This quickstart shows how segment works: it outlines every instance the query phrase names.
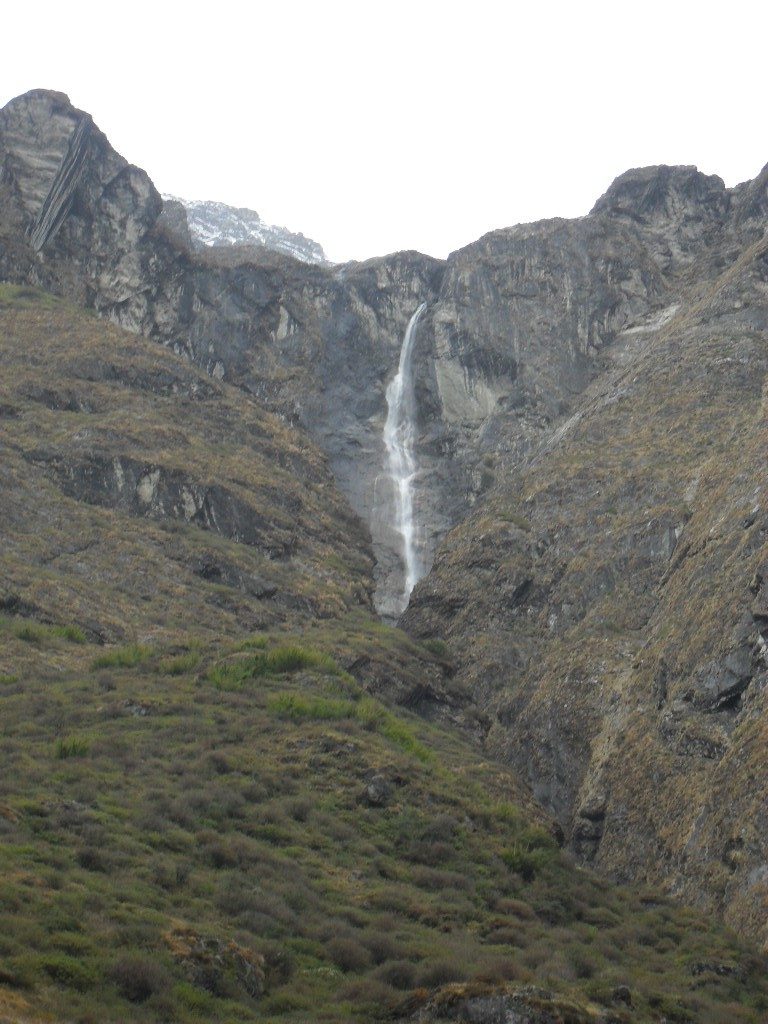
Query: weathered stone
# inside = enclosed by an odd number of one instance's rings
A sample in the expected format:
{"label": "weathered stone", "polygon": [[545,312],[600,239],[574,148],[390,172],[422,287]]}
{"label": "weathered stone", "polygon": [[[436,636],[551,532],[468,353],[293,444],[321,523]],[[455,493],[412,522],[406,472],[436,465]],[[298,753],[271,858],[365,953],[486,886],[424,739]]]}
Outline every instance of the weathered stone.
{"label": "weathered stone", "polygon": [[614,1003],[622,1003],[628,1006],[632,1005],[631,989],[626,985],[620,985],[613,990],[611,998]]}
{"label": "weathered stone", "polygon": [[233,984],[252,998],[257,998],[264,993],[266,982],[266,961],[262,955],[240,945],[232,940],[228,941],[202,935],[188,927],[174,929],[163,936],[171,955],[183,966],[192,982],[216,995],[227,996]]}
{"label": "weathered stone", "polygon": [[592,1012],[573,1003],[558,998],[551,993],[529,986],[512,989],[478,985],[450,984],[442,987],[425,999],[417,994],[411,1002],[422,1004],[414,1008],[406,1017],[398,1015],[398,1019],[421,1022],[453,1020],[474,1024],[565,1024],[597,1024]]}
{"label": "weathered stone", "polygon": [[[398,536],[392,531],[382,431],[386,414],[385,387],[395,370],[405,325],[421,301],[431,303],[415,344],[419,414],[415,502],[420,560],[428,570],[439,541],[487,488],[494,473],[481,460],[491,451],[501,473],[561,414],[594,373],[594,357],[622,328],[668,303],[669,287],[633,224],[600,215],[572,222],[557,221],[494,232],[441,263],[411,252],[341,267],[304,266],[280,255],[235,249],[193,256],[179,206],[162,202],[144,173],[128,166],[94,128],[82,149],[82,174],[73,186],[78,201],[37,263],[36,280],[92,305],[102,315],[182,351],[216,377],[239,383],[309,431],[329,456],[338,483],[358,513],[370,524],[377,558],[378,606],[386,610],[403,587]],[[61,94],[36,91],[11,102],[0,115],[0,152],[8,201],[7,224],[34,221],[86,116],[72,108]],[[1,256],[0,269],[12,277],[22,269],[18,253]]]}
{"label": "weathered stone", "polygon": [[219,202],[209,201],[174,200],[164,196],[165,209],[170,205],[181,208],[184,213],[184,223],[188,226],[190,235],[196,248],[201,249],[208,246],[250,246],[279,252],[310,263],[322,263],[326,261],[322,247],[316,242],[299,233],[265,223],[254,210],[235,208]]}
{"label": "weathered stone", "polygon": [[392,792],[392,785],[382,774],[374,774],[366,783],[365,787],[362,794],[362,799],[368,806],[375,807],[383,807],[389,802]]}

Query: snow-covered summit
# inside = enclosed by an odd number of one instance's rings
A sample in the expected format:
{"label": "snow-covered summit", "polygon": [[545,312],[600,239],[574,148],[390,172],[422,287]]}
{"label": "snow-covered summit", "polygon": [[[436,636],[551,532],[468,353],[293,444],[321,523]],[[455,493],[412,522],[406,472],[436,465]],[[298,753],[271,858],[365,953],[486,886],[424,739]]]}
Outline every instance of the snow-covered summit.
{"label": "snow-covered summit", "polygon": [[294,233],[285,228],[264,223],[256,211],[232,207],[216,201],[179,199],[172,196],[163,196],[164,199],[181,203],[185,208],[192,241],[198,247],[244,245],[260,246],[287,254],[305,262],[314,263],[325,262],[326,258],[323,249],[319,244],[300,233]]}

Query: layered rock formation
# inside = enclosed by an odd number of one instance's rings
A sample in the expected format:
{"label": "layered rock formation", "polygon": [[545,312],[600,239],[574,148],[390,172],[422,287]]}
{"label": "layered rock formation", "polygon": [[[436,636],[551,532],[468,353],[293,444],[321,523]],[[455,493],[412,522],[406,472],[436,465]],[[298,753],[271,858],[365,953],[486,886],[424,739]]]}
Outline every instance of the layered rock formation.
{"label": "layered rock formation", "polygon": [[260,404],[146,340],[123,332],[36,290],[3,285],[0,289],[0,327],[4,373],[0,386],[0,431],[3,437],[0,611],[33,614],[44,622],[77,621],[89,637],[105,642],[172,635],[185,615],[201,639],[324,620],[351,610],[372,616],[373,562],[368,531],[335,488],[325,457],[305,435],[264,411]]}

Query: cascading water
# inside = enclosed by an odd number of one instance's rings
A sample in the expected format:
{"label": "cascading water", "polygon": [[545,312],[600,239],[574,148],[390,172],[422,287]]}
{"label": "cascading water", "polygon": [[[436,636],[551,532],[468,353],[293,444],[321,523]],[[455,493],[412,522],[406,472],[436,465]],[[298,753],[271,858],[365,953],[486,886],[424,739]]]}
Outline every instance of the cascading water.
{"label": "cascading water", "polygon": [[394,528],[402,539],[402,555],[404,567],[404,589],[395,608],[395,614],[399,615],[406,607],[412,590],[422,573],[417,550],[413,505],[413,484],[416,473],[416,462],[414,452],[415,424],[415,393],[412,369],[412,354],[418,321],[427,305],[422,303],[411,318],[405,333],[399,359],[398,372],[385,390],[388,409],[383,435],[388,457],[388,466],[394,493]]}

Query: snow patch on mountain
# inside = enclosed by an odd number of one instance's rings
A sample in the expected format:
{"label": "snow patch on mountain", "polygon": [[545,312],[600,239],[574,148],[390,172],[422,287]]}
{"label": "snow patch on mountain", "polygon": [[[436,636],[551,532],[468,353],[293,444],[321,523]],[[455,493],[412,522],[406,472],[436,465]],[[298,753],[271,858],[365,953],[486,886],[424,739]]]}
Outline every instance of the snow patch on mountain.
{"label": "snow patch on mountain", "polygon": [[254,210],[235,208],[219,202],[203,200],[187,200],[165,195],[165,200],[179,202],[184,206],[193,243],[197,247],[246,245],[263,247],[287,254],[304,262],[313,263],[327,262],[324,252],[319,244],[300,233],[292,232],[283,227],[266,224]]}

